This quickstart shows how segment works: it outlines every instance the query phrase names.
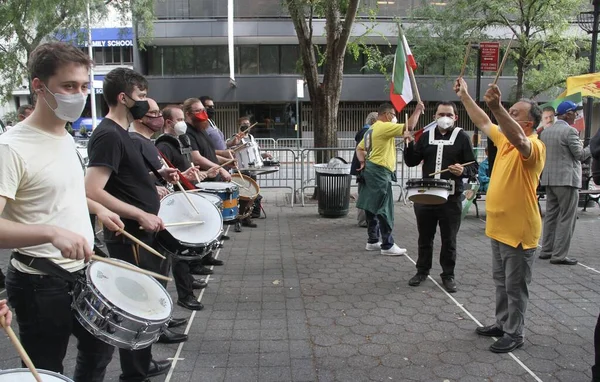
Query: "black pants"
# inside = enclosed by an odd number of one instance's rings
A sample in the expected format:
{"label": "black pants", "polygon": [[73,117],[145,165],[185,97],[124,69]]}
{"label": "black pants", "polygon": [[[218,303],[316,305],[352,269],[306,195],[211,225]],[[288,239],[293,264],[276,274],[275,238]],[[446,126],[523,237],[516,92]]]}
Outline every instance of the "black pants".
{"label": "black pants", "polygon": [[6,280],[6,287],[9,303],[16,314],[21,342],[36,368],[63,373],[63,363],[71,333],[77,338],[78,342],[77,346],[78,350],[74,378],[75,382],[100,382],[104,380],[106,369],[112,358],[114,347],[96,338],[78,322],[71,308],[73,285],[62,278],[44,275],[34,275],[21,272],[9,265]]}
{"label": "black pants", "polygon": [[595,365],[592,366],[592,382],[600,382],[600,316],[599,314],[594,334],[595,361]]}
{"label": "black pants", "polygon": [[192,284],[194,279],[190,272],[190,267],[194,265],[189,261],[177,259],[174,255],[172,258],[172,269],[173,277],[179,299],[184,299],[194,295]]}
{"label": "black pants", "polygon": [[[164,275],[168,274],[170,266],[168,252],[166,261],[150,253],[140,246],[138,249],[139,264],[135,259],[132,243],[121,237],[116,237],[105,229],[106,246],[111,258],[123,260],[138,266],[141,268]],[[129,381],[144,381],[147,377],[148,371],[152,358],[152,345],[146,348],[138,350],[131,350],[119,349],[121,367],[122,371],[121,379]],[[126,230],[153,248],[160,248],[155,242],[155,235],[141,230],[126,223]],[[166,281],[158,280],[164,286],[166,287]],[[136,221],[134,225],[139,225]],[[162,249],[157,251],[164,252]]]}
{"label": "black pants", "polygon": [[440,277],[445,278],[454,277],[454,273],[456,258],[456,240],[461,222],[461,201],[453,198],[446,203],[439,205],[427,205],[414,203],[414,207],[419,235],[418,242],[418,259],[416,267],[418,273],[428,275],[432,265],[433,249],[433,245],[437,227],[439,223],[442,244],[440,252],[440,264],[443,271]]}

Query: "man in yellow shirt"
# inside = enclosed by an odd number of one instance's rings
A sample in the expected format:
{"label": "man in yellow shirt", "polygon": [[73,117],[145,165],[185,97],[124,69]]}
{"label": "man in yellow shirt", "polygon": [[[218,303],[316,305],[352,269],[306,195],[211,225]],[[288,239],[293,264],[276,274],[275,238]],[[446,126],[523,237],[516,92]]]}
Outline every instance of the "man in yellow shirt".
{"label": "man in yellow shirt", "polygon": [[[395,138],[403,136],[405,125],[397,123],[394,107],[388,103],[384,103],[378,109],[378,119],[365,134],[362,141],[357,145],[356,152],[360,165],[359,170],[364,181],[357,203],[357,208],[365,210],[367,223],[368,239],[366,250],[371,251],[379,250],[382,255],[398,256],[406,253],[406,249],[398,247],[394,242],[392,234],[394,216],[393,209],[394,198],[391,183],[396,181],[396,153]],[[424,109],[423,103],[419,103],[408,121],[410,131],[415,126]]]}
{"label": "man in yellow shirt", "polygon": [[501,104],[501,94],[497,85],[491,85],[483,98],[502,129],[493,124],[490,119],[468,94],[467,85],[463,78],[457,78],[454,88],[474,124],[492,140],[498,150],[488,186],[486,206],[486,235],[491,238],[492,253],[493,277],[496,288],[496,323],[475,330],[481,336],[501,337],[490,348],[491,352],[502,353],[510,352],[524,344],[524,321],[529,298],[528,285],[531,281],[532,269],[535,253],[541,233],[541,218],[537,202],[536,190],[545,162],[545,146],[538,138],[535,130],[541,120],[542,113],[538,105],[529,100],[519,100],[507,111]]}

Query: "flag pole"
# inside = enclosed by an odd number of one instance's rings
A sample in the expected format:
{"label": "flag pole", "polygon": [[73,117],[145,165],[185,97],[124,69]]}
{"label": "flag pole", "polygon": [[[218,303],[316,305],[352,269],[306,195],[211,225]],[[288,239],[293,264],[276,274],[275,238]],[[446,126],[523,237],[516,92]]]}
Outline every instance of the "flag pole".
{"label": "flag pole", "polygon": [[[411,84],[412,87],[414,92],[415,92],[415,96],[418,103],[422,102],[414,74],[412,67],[406,63],[407,67]],[[398,24],[398,27],[401,39],[401,43],[404,44],[405,40],[403,30],[400,24]],[[405,53],[405,55],[408,50],[408,47],[403,45],[403,49]]]}

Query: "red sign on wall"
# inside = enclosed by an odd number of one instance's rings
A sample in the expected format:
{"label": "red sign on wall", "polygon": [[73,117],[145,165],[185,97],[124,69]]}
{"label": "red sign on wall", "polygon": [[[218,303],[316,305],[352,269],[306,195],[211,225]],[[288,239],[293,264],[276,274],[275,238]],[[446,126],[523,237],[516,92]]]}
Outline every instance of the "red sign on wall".
{"label": "red sign on wall", "polygon": [[499,42],[480,42],[481,58],[481,70],[484,71],[494,72],[498,70],[499,62]]}

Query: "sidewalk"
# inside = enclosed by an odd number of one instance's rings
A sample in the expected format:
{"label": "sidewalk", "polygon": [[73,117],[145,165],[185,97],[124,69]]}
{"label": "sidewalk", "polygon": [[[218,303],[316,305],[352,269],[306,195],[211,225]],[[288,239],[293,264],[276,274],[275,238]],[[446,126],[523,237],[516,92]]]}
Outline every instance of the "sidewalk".
{"label": "sidewalk", "polygon": [[[366,229],[356,227],[356,210],[352,208],[349,217],[338,219],[320,219],[315,205],[289,207],[269,193],[265,201],[267,218],[257,220],[258,228],[244,228],[242,233],[228,232],[231,238],[217,256],[226,262],[208,278],[209,285],[201,297],[206,309],[191,316],[188,342],[180,345],[154,345],[155,358],[177,358],[171,374],[154,381],[532,381],[590,381],[593,358],[593,332],[600,304],[600,258],[598,254],[599,208],[595,207],[580,213],[571,253],[584,265],[556,266],[536,258],[531,286],[525,346],[512,354],[494,354],[487,349],[494,340],[479,337],[473,332],[478,323],[487,324],[494,319],[494,290],[491,274],[490,244],[484,233],[484,222],[474,217],[474,207],[460,229],[456,275],[459,291],[450,296],[439,287],[440,266],[434,260],[433,279],[416,288],[408,286],[408,281],[414,274],[417,255],[417,231],[412,208],[396,202],[395,240],[408,250],[408,256],[386,257],[365,251]],[[0,369],[18,367],[16,355],[6,339],[0,354]],[[66,361],[66,376],[72,376],[76,348],[73,340]],[[119,366],[116,354],[105,381],[118,381]],[[190,317],[190,312],[176,306],[174,317]],[[5,270],[8,256],[5,250],[1,263]],[[168,290],[176,296],[172,282]],[[439,237],[436,241],[436,253],[439,249]]]}

